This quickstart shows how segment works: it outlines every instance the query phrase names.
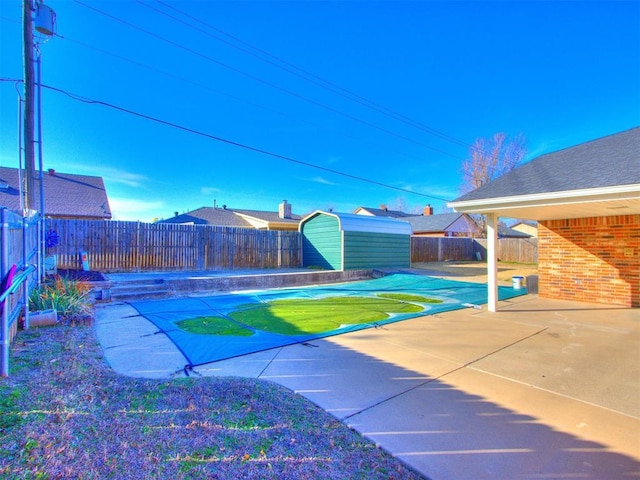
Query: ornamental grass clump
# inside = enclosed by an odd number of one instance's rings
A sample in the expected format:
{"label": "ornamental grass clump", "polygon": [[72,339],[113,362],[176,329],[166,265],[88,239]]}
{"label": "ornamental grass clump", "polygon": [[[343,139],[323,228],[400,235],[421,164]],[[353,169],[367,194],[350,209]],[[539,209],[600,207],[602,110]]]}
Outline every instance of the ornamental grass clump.
{"label": "ornamental grass clump", "polygon": [[62,321],[71,322],[85,318],[91,315],[91,303],[89,298],[90,286],[84,282],[66,279],[60,276],[54,276],[41,284],[41,286],[31,291],[29,298],[29,308],[32,310],[46,310],[53,309],[57,311],[59,317]]}

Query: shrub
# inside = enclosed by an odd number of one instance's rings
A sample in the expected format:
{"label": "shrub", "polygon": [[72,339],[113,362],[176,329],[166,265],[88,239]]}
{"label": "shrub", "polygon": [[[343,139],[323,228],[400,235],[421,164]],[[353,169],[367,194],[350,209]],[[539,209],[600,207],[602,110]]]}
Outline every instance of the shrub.
{"label": "shrub", "polygon": [[90,288],[88,284],[80,281],[69,280],[59,276],[55,276],[41,284],[41,286],[31,291],[29,298],[30,310],[40,310],[55,309],[59,317],[64,321],[73,321],[87,316],[91,314],[91,304],[89,298],[89,294]]}

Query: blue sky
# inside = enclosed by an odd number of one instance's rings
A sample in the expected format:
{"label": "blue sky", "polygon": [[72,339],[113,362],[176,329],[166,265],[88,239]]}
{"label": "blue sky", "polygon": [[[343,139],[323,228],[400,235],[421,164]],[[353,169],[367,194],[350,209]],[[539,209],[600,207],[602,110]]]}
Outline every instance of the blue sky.
{"label": "blue sky", "polygon": [[[46,0],[57,15],[58,35],[41,46],[43,84],[88,99],[97,100],[206,134],[199,135],[97,104],[88,104],[51,89],[43,91],[43,136],[44,166],[63,172],[103,176],[115,219],[149,221],[216,203],[234,208],[273,210],[286,198],[298,215],[325,208],[349,213],[359,206],[387,206],[415,211],[430,203],[438,213],[459,194],[461,165],[475,139],[504,131],[509,137],[522,133],[527,141],[527,159],[640,125],[640,2],[473,1],[306,1]],[[0,78],[22,78],[21,1],[0,0]],[[0,86],[0,166],[18,167],[18,100],[15,82],[1,81]]]}

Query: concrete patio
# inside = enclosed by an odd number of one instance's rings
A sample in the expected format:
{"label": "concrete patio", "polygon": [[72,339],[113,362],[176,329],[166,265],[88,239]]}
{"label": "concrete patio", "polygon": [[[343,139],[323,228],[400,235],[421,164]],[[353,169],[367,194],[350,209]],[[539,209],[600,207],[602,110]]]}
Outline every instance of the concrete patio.
{"label": "concrete patio", "polygon": [[[468,309],[413,319],[381,327],[314,341],[312,345],[295,345],[196,367],[189,375],[241,376],[276,382],[311,400],[428,478],[437,479],[627,478],[640,476],[640,311],[602,305],[546,300],[531,294],[500,303],[498,313]],[[96,314],[96,331],[110,366],[121,374],[139,377],[160,378],[185,375],[185,359],[165,335],[157,334],[157,328],[139,315],[128,303],[101,305]]]}

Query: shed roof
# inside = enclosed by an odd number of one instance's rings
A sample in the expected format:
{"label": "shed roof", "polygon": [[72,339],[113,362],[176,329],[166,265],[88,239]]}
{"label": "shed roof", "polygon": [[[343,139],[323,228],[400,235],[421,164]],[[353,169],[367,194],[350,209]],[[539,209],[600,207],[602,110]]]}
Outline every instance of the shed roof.
{"label": "shed roof", "polygon": [[411,235],[412,231],[411,225],[407,222],[387,217],[379,217],[346,213],[327,212],[319,210],[308,215],[300,221],[300,231],[302,231],[304,224],[316,216],[323,215],[332,216],[338,220],[339,230],[344,231],[379,233],[398,234]]}

